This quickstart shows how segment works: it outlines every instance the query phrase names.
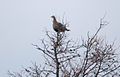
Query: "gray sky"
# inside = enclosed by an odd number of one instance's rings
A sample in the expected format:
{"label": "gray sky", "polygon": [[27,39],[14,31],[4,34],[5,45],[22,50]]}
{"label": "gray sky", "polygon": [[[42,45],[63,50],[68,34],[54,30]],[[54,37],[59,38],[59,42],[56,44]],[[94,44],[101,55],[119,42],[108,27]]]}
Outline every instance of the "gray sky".
{"label": "gray sky", "polygon": [[34,62],[40,63],[43,59],[41,58],[41,54],[30,44],[33,43],[37,43],[41,40],[40,39],[44,38],[44,32],[46,29],[50,31],[53,31],[52,26],[52,21],[50,17],[52,15],[54,15],[59,19],[63,17],[63,14],[67,20],[70,24],[70,28],[71,30],[72,31],[68,32],[71,37],[71,38],[76,39],[80,38],[81,36],[85,36],[85,35],[89,30],[92,34],[99,26],[99,21],[101,17],[105,14],[105,11],[107,14],[105,20],[109,21],[109,25],[102,29],[101,33],[109,42],[116,40],[119,44],[120,38],[120,34],[119,36],[120,30],[120,9],[120,0],[0,0],[0,77],[7,77],[7,72],[8,70],[17,71],[23,66],[29,66],[31,65],[31,61]]}

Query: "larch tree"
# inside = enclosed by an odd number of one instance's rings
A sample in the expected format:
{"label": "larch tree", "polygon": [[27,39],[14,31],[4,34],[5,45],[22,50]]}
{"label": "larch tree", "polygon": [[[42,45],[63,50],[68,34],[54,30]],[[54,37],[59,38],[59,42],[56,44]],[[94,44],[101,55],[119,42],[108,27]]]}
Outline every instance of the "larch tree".
{"label": "larch tree", "polygon": [[98,34],[102,28],[103,27],[108,24],[105,20],[104,22],[104,18],[101,18],[99,27],[96,32],[92,35],[88,34],[90,33],[88,31],[87,38],[88,39],[81,39],[81,42],[76,42],[68,38],[66,32],[52,32],[46,31],[47,40],[41,40],[41,45],[32,44],[37,50],[41,51],[41,54],[43,54],[45,59],[45,60],[44,64],[39,65],[39,64],[34,63],[33,66],[27,67],[22,70],[22,72],[8,72],[10,77],[120,77],[120,65],[119,58],[120,58],[117,53],[118,50],[117,47],[115,49],[114,42],[111,44],[106,43],[103,37],[102,39]]}

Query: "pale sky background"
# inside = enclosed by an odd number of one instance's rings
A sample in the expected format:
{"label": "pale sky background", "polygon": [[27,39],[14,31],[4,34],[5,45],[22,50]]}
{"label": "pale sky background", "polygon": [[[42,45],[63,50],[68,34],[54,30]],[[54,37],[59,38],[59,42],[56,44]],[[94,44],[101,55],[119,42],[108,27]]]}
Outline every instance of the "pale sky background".
{"label": "pale sky background", "polygon": [[0,77],[8,77],[7,75],[7,71],[10,70],[14,71],[18,71],[24,66],[26,67],[31,65],[31,61],[34,62],[41,63],[43,59],[41,57],[41,53],[32,46],[31,43],[39,43],[40,39],[44,38],[45,34],[45,30],[53,31],[52,26],[52,21],[50,17],[52,15],[54,15],[59,19],[63,17],[63,14],[71,26],[68,28],[72,31],[68,32],[68,33],[72,39],[78,39],[82,36],[85,36],[88,31],[92,32],[90,34],[94,33],[99,26],[99,22],[100,18],[104,16],[105,12],[107,13],[105,20],[109,21],[109,25],[103,28],[101,32],[102,36],[110,42],[110,43],[115,40],[117,41],[117,44],[120,44],[120,0],[0,0]]}

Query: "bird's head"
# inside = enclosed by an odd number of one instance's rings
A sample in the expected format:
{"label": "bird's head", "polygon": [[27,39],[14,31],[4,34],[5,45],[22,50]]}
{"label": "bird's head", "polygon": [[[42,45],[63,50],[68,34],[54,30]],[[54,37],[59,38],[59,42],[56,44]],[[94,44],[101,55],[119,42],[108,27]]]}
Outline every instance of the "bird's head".
{"label": "bird's head", "polygon": [[55,19],[55,16],[51,16],[51,18]]}

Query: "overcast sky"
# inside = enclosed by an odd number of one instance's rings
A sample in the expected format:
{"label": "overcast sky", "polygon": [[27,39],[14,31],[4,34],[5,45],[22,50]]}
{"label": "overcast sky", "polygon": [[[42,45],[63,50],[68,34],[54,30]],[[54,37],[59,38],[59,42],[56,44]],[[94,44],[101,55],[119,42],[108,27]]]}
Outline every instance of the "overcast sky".
{"label": "overcast sky", "polygon": [[101,32],[102,36],[110,42],[116,40],[119,45],[120,43],[120,0],[0,0],[0,77],[8,77],[7,72],[8,70],[17,71],[24,66],[26,67],[31,65],[31,61],[34,62],[40,63],[43,59],[41,57],[41,53],[34,48],[31,44],[32,43],[39,43],[40,39],[44,38],[45,34],[45,30],[53,31],[52,26],[52,21],[50,17],[51,15],[55,15],[59,21],[63,16],[64,16],[70,24],[69,29],[72,31],[68,32],[69,36],[74,39],[78,39],[82,36],[86,36],[85,35],[88,31],[92,32],[90,34],[94,33],[99,26],[99,22],[100,18],[104,16],[105,12],[106,13],[106,17],[105,18],[109,23],[109,25],[103,28]]}

